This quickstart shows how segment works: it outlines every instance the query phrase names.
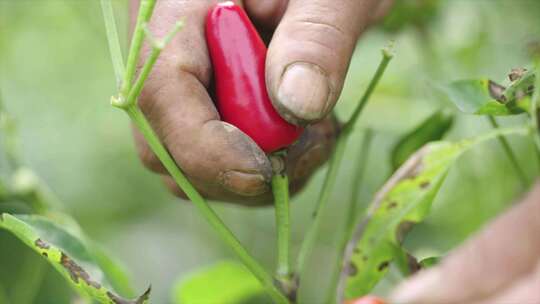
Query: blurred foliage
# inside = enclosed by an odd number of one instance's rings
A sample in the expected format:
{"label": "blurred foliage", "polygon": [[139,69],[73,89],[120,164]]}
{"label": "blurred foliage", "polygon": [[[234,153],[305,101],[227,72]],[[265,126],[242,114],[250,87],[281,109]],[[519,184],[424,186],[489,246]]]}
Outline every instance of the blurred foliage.
{"label": "blurred foliage", "polygon": [[[74,216],[86,232],[122,261],[133,277],[135,290],[144,290],[151,282],[154,303],[170,303],[172,287],[177,278],[184,278],[194,269],[232,256],[188,203],[180,202],[168,194],[158,178],[144,169],[135,154],[127,118],[109,105],[109,96],[116,90],[98,1],[54,0],[0,0],[0,87],[4,103],[16,119],[21,134],[20,149],[25,166],[34,170],[67,205],[65,211]],[[485,77],[500,82],[511,68],[529,66],[526,45],[540,39],[540,2],[535,0],[440,0],[437,14],[420,35],[416,26],[406,26],[396,36],[375,28],[364,35],[352,61],[349,75],[337,111],[339,116],[348,117],[369,79],[379,57],[379,49],[390,37],[395,38],[397,55],[361,119],[359,128],[371,127],[376,133],[360,195],[363,207],[391,173],[390,153],[397,140],[441,107],[450,105],[432,89],[455,80]],[[415,227],[404,242],[408,250],[420,257],[442,256],[517,199],[523,191],[502,150],[493,142],[465,155],[450,172],[425,222]],[[36,270],[43,266],[43,278],[34,303],[47,304],[70,303],[74,295],[60,276],[9,233],[0,230],[0,291],[13,299],[27,280],[23,265]],[[307,303],[319,303],[328,272],[336,253],[336,224],[346,217],[342,211],[348,200],[354,174],[352,165],[343,167],[332,200],[333,207],[325,217],[322,240],[310,261],[311,266],[300,295]],[[252,209],[216,204],[216,209],[244,243],[269,269],[273,268],[275,239],[273,212],[270,208]],[[297,250],[321,186],[322,170],[292,203],[293,251]],[[483,119],[459,113],[447,138],[458,139],[483,133],[491,128]],[[532,182],[536,168],[531,142],[524,138],[512,138],[511,143]],[[354,164],[362,132],[357,132],[351,140],[343,162]],[[126,0],[114,2],[120,25],[126,24]],[[523,123],[523,116],[500,117],[502,126]],[[378,286],[378,294],[385,294],[395,283],[384,279]],[[16,207],[10,202],[2,202],[0,212]],[[5,174],[5,163],[0,161],[0,175]]]}
{"label": "blurred foliage", "polygon": [[394,4],[392,8],[384,19],[381,26],[383,30],[393,33],[399,32],[409,26],[413,26],[419,28],[424,29],[437,19],[441,5],[441,1],[437,0],[395,0]]}
{"label": "blurred foliage", "polygon": [[223,261],[211,266],[197,271],[178,282],[173,290],[174,304],[181,304],[215,303],[232,304],[262,304],[271,303],[271,299],[266,295],[265,291],[257,280],[243,265],[237,262]]}
{"label": "blurred foliage", "polygon": [[427,143],[433,141],[441,140],[446,133],[450,130],[453,124],[454,118],[453,114],[447,111],[437,111],[431,115],[412,130],[406,134],[400,139],[397,142],[391,153],[391,160],[393,171],[397,170],[409,157]]}

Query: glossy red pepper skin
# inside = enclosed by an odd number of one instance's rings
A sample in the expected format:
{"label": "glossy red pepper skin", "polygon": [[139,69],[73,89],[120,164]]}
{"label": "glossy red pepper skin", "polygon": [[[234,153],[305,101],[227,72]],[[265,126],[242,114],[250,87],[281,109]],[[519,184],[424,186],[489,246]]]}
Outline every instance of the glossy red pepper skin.
{"label": "glossy red pepper skin", "polygon": [[206,19],[206,39],[213,66],[216,92],[216,104],[222,120],[235,126],[252,138],[267,154],[288,146],[297,140],[303,128],[287,123],[278,113],[273,106],[268,95],[265,82],[265,71],[266,47],[244,10],[239,6],[229,1],[215,5],[209,12]]}

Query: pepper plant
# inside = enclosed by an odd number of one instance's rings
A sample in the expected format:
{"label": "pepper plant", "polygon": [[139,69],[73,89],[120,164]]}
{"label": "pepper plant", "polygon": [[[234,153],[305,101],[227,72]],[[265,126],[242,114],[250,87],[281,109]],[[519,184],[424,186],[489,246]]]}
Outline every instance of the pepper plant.
{"label": "pepper plant", "polygon": [[[366,172],[368,157],[376,130],[367,129],[354,166],[353,187],[346,205],[347,217],[338,226],[337,258],[333,262],[333,271],[326,275],[331,278],[329,286],[323,286],[325,296],[321,303],[346,303],[370,293],[394,266],[404,278],[437,262],[438,257],[419,260],[402,245],[410,228],[425,219],[449,171],[461,155],[488,140],[497,140],[513,168],[515,177],[525,190],[532,182],[508,139],[512,136],[523,136],[533,144],[540,161],[540,138],[537,113],[540,96],[540,77],[536,77],[539,65],[539,59],[533,56],[532,65],[526,69],[512,70],[505,85],[489,79],[461,80],[432,89],[456,105],[456,109],[466,114],[484,116],[495,130],[472,138],[453,141],[441,140],[454,124],[455,109],[440,109],[401,136],[391,150],[390,161],[393,174],[374,196],[367,208],[361,207],[358,197]],[[383,49],[381,62],[351,114],[343,125],[324,177],[324,182],[317,199],[312,216],[297,257],[293,259],[291,244],[290,201],[288,180],[285,168],[288,142],[267,148],[275,172],[272,180],[277,236],[275,269],[270,271],[254,258],[182,172],[158,138],[137,104],[137,100],[162,50],[182,26],[181,19],[166,37],[155,37],[148,28],[156,0],[142,0],[125,62],[110,0],[100,0],[118,89],[111,99],[112,106],[125,111],[177,184],[227,247],[236,255],[238,262],[226,261],[196,272],[176,286],[174,301],[178,303],[305,303],[298,295],[309,269],[307,261],[314,253],[320,234],[324,214],[328,211],[338,175],[344,165],[342,161],[352,135],[359,131],[358,123],[365,108],[394,55],[392,46]],[[0,202],[19,201],[24,208],[4,208],[0,218],[0,228],[10,232],[50,264],[77,291],[79,301],[107,303],[151,303],[151,287],[135,293],[124,270],[97,244],[88,238],[72,217],[62,211],[63,204],[42,180],[18,157],[16,127],[7,110],[0,104],[0,137],[7,169],[0,178]],[[403,12],[413,8],[404,1],[398,1],[399,11],[393,12],[384,24],[385,29],[393,32],[408,24],[420,31],[436,17],[439,1],[416,1],[413,7],[424,11],[419,18],[410,20]],[[501,128],[496,119],[500,116],[523,116],[525,123],[509,128]],[[144,42],[151,46],[151,52],[138,72],[136,67]],[[10,299],[12,303],[31,303],[31,295],[26,299]],[[38,284],[42,270],[36,266],[34,280]],[[0,289],[0,302],[8,302],[7,298]],[[219,73],[219,63],[214,63],[215,72]],[[365,298],[361,301],[378,301],[373,298]],[[32,283],[26,285],[30,291]]]}

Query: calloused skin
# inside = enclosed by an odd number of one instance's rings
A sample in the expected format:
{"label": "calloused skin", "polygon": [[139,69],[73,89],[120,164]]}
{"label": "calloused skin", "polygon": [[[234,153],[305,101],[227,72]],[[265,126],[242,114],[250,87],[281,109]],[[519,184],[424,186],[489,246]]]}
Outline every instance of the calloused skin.
{"label": "calloused skin", "polygon": [[[240,203],[246,205],[259,205],[272,202],[270,184],[272,173],[270,161],[263,151],[247,136],[235,127],[220,120],[212,99],[212,68],[206,45],[204,29],[205,18],[210,7],[221,1],[211,0],[158,0],[149,28],[156,37],[163,37],[179,19],[185,20],[185,26],[162,52],[139,98],[139,104],[150,123],[177,163],[199,191],[209,199]],[[306,130],[300,140],[289,148],[287,168],[291,183],[291,192],[297,192],[315,170],[327,160],[334,145],[339,127],[331,113],[341,91],[351,57],[360,34],[388,5],[388,1],[370,0],[244,0],[235,2],[243,6],[261,33],[269,42],[266,66],[266,83],[274,106],[283,117],[292,123],[306,125]],[[162,175],[165,182],[174,193],[183,196],[140,134],[134,131],[140,157],[147,168]],[[133,27],[139,0],[131,0],[131,26]],[[142,52],[142,63],[150,51],[147,45]]]}

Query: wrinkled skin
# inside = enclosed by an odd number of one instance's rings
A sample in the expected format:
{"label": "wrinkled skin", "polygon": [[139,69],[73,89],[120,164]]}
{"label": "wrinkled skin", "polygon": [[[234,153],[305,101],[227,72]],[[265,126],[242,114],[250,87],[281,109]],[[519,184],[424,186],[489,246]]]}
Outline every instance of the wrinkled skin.
{"label": "wrinkled skin", "polygon": [[480,232],[452,253],[434,268],[419,272],[416,276],[402,284],[395,292],[390,303],[404,304],[408,303],[423,304],[531,304],[540,303],[540,182],[533,190],[519,203],[490,223]]}
{"label": "wrinkled skin", "polygon": [[[267,156],[252,140],[235,127],[220,120],[212,99],[212,69],[206,46],[204,31],[205,17],[210,7],[220,1],[212,0],[158,0],[149,28],[156,37],[163,37],[178,19],[184,19],[186,25],[175,37],[162,53],[144,88],[139,100],[141,108],[177,163],[195,186],[206,198],[249,205],[258,205],[271,202],[271,166]],[[388,1],[370,0],[350,0],[337,2],[333,0],[245,0],[236,2],[243,6],[269,45],[267,60],[266,80],[272,103],[283,117],[290,122],[307,126],[305,133],[297,143],[290,147],[288,166],[292,191],[298,191],[313,172],[327,160],[335,143],[338,126],[331,113],[341,91],[351,57],[357,40],[364,29],[389,6]],[[139,133],[134,131],[139,154],[145,166],[163,176],[164,181],[175,194],[184,197]],[[134,24],[138,1],[131,0],[131,29]],[[143,48],[141,65],[150,50],[147,45]]]}

